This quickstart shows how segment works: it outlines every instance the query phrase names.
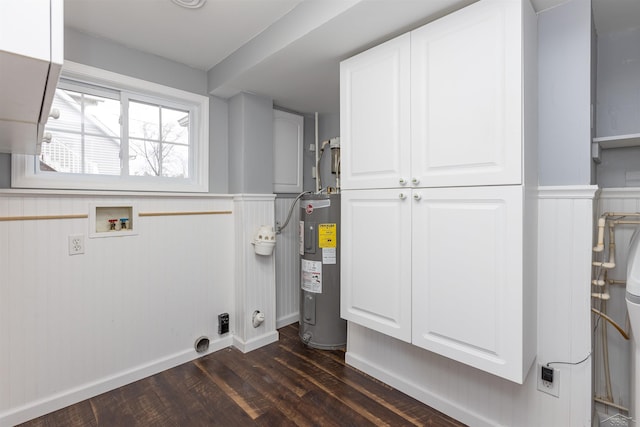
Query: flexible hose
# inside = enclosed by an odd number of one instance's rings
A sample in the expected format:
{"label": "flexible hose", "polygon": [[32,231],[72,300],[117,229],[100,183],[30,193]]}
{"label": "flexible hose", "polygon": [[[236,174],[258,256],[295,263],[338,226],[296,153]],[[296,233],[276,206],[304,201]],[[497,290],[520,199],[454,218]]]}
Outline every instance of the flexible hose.
{"label": "flexible hose", "polygon": [[298,201],[303,195],[313,193],[313,191],[306,191],[301,193],[294,199],[294,200],[291,205],[286,218],[285,222],[281,225],[277,225],[276,234],[280,234],[282,231],[287,225],[291,217],[293,210],[295,206]]}
{"label": "flexible hose", "polygon": [[630,338],[627,332],[610,317],[601,311],[598,310],[594,308],[591,308],[591,311],[601,317],[615,327],[616,329],[622,336],[625,340],[629,340]]}

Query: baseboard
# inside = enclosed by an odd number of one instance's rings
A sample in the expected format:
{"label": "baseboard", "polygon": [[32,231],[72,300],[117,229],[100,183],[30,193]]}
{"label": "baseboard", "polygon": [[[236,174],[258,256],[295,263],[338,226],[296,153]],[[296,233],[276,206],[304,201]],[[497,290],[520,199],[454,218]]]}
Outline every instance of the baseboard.
{"label": "baseboard", "polygon": [[489,420],[431,392],[410,381],[409,379],[399,377],[381,367],[371,363],[357,355],[347,352],[345,356],[345,362],[349,365],[385,383],[431,407],[456,419],[464,424],[481,427],[492,427],[496,425],[493,421]]}
{"label": "baseboard", "polygon": [[232,345],[232,337],[230,336],[210,343],[209,350],[205,353],[197,353],[192,349],[186,350],[108,377],[71,389],[53,395],[10,410],[0,414],[0,427],[10,427],[44,415],[109,391],[126,385],[206,355],[228,347]]}
{"label": "baseboard", "polygon": [[233,346],[237,348],[244,353],[246,353],[274,342],[277,342],[279,338],[279,334],[276,330],[254,338],[247,341],[242,341],[239,337],[235,336],[233,338]]}
{"label": "baseboard", "polygon": [[286,316],[284,316],[278,319],[276,319],[276,329],[278,329],[291,324],[298,322],[300,317],[299,312],[295,312],[297,313],[290,314]]}

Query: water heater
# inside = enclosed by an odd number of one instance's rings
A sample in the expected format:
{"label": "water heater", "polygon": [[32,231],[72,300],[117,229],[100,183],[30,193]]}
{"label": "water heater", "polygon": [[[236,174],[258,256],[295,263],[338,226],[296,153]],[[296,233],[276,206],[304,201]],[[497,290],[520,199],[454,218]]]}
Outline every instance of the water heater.
{"label": "water heater", "polygon": [[300,323],[299,334],[302,341],[310,347],[321,349],[337,349],[346,345],[346,321],[340,318],[340,194],[307,194],[300,201],[300,260],[301,264],[300,291]]}

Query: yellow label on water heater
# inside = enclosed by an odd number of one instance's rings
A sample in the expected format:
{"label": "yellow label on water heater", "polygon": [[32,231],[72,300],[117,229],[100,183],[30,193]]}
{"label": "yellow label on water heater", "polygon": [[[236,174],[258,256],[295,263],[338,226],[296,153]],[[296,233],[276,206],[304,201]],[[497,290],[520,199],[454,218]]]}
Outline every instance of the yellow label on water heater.
{"label": "yellow label on water heater", "polygon": [[334,223],[330,224],[318,224],[318,242],[319,248],[337,248],[337,225]]}

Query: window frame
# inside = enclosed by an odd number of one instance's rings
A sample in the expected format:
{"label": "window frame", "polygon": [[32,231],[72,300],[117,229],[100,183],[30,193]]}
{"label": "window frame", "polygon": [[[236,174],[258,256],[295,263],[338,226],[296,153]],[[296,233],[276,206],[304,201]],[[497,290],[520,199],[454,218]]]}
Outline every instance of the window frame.
{"label": "window frame", "polygon": [[190,114],[189,123],[190,142],[192,153],[189,160],[190,178],[175,178],[158,176],[104,175],[51,172],[36,170],[38,155],[12,155],[11,188],[86,190],[137,191],[166,192],[208,192],[209,160],[209,98],[205,96],[85,65],[65,60],[61,78],[121,92],[121,96],[127,96],[131,99],[155,99],[161,104],[188,110]]}

